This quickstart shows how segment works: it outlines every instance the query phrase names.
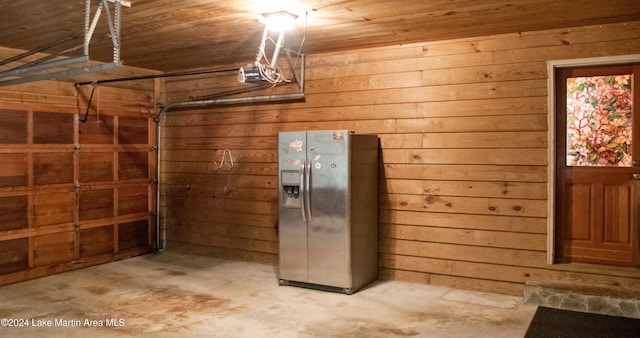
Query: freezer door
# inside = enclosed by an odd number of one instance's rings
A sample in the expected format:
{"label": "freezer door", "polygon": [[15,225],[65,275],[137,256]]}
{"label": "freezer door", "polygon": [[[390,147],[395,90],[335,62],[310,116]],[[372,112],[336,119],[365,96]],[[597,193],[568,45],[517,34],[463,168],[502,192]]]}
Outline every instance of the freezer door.
{"label": "freezer door", "polygon": [[306,132],[280,132],[278,136],[278,197],[279,257],[279,279],[307,282],[307,226],[304,201],[304,193],[306,154]]}
{"label": "freezer door", "polygon": [[308,243],[308,281],[312,283],[350,289],[352,285],[352,276],[350,262],[350,219],[349,178],[350,136],[347,130],[335,131],[307,131],[307,158],[309,177],[308,184],[309,188]]}

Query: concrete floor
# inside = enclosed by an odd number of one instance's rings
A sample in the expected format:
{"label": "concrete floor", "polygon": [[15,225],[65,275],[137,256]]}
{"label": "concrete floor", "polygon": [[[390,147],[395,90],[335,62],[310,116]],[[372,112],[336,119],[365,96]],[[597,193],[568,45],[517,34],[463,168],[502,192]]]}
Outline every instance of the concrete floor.
{"label": "concrete floor", "polygon": [[[351,296],[277,284],[277,268],[269,265],[240,262],[168,252],[163,252],[6,286],[0,287],[0,318],[7,318],[0,327],[0,337],[129,337],[133,336],[166,337],[445,337],[523,337],[537,306],[521,303],[523,298],[391,281],[377,281]],[[17,325],[26,323],[30,326],[7,327],[7,323]]]}

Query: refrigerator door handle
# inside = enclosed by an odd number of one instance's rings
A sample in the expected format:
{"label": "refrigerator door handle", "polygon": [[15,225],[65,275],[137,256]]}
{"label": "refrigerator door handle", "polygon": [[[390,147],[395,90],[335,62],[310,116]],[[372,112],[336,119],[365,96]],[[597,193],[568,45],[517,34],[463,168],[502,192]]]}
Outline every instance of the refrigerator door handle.
{"label": "refrigerator door handle", "polygon": [[303,158],[299,173],[300,175],[300,204],[301,216],[302,220],[306,222],[307,221],[305,213],[305,201],[304,197],[305,185],[305,178],[304,180],[305,172],[305,161]]}
{"label": "refrigerator door handle", "polygon": [[306,175],[305,194],[306,200],[307,216],[309,220],[312,220],[311,207],[310,193],[311,189],[311,164],[312,162],[310,158],[307,158]]}

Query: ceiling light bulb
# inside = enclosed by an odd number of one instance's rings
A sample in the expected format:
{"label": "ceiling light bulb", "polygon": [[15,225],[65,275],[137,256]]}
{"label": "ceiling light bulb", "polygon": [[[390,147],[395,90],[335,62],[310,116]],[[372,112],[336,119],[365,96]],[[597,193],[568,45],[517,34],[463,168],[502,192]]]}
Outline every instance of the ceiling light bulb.
{"label": "ceiling light bulb", "polygon": [[286,31],[292,29],[296,20],[298,16],[288,12],[284,11],[278,11],[280,12],[267,13],[262,15],[259,21],[264,24],[270,29],[277,31]]}

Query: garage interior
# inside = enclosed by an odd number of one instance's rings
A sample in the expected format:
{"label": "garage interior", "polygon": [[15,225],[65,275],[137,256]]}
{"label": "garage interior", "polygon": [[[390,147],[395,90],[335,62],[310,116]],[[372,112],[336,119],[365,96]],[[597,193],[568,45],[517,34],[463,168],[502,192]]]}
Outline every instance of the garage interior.
{"label": "garage interior", "polygon": [[[635,0],[593,1],[508,0],[412,1],[325,0],[276,1],[158,0],[75,0],[50,2],[0,1],[5,18],[0,24],[0,264],[1,318],[53,319],[125,319],[124,327],[0,328],[11,335],[110,336],[367,336],[523,336],[537,305],[640,318],[640,275],[638,254],[627,264],[593,260],[563,262],[556,260],[554,167],[555,157],[554,65],[640,64],[640,7]],[[378,210],[378,280],[352,295],[278,285],[278,132],[302,130],[346,130],[379,136]],[[265,29],[265,16],[288,12],[294,27],[283,33]],[[635,253],[640,241],[637,218],[628,237]],[[251,73],[258,64],[272,73]]]}

